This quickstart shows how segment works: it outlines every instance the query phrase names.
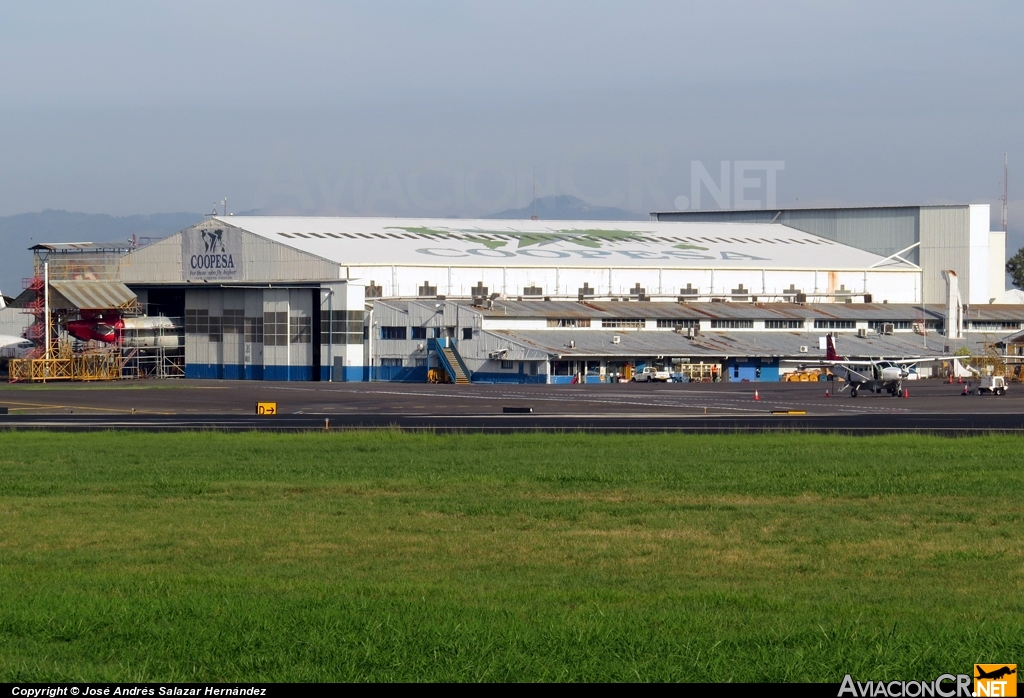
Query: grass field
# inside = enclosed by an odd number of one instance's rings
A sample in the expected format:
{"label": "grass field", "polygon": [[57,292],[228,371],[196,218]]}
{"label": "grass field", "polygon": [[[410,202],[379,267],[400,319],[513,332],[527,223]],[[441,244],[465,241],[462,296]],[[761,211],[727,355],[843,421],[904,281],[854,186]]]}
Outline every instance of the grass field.
{"label": "grass field", "polygon": [[724,436],[430,435],[394,433],[311,434],[0,434],[0,681],[419,680],[530,680],[839,681],[847,671],[859,678],[933,678],[941,672],[969,672],[973,663],[1024,661],[1024,472],[1020,438],[845,437],[777,434]]}

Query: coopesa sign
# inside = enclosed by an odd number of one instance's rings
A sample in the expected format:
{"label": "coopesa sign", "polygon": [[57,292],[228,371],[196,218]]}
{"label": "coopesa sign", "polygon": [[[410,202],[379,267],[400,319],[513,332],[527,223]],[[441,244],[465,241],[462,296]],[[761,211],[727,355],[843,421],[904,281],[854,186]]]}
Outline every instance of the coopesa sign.
{"label": "coopesa sign", "polygon": [[221,225],[190,229],[183,232],[182,243],[182,269],[184,280],[240,280],[242,276],[242,243],[240,231]]}

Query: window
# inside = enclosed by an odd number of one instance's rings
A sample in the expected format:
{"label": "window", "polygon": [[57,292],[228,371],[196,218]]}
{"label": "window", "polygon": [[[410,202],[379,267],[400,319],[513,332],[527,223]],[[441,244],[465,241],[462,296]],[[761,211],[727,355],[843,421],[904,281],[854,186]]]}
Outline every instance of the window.
{"label": "window", "polygon": [[264,331],[263,333],[264,322],[263,318],[244,318],[244,335],[246,343],[262,343],[264,340]]}
{"label": "window", "polygon": [[753,327],[753,320],[711,320],[711,327],[714,329],[749,329]]}
{"label": "window", "polygon": [[413,359],[413,365],[416,367],[427,367],[427,358],[418,357]]}
{"label": "window", "polygon": [[383,340],[405,340],[407,337],[407,328],[404,326],[381,326],[381,334],[380,338]]}
{"label": "window", "polygon": [[298,317],[294,316],[289,318],[289,339],[292,344],[307,344],[311,343],[312,337],[312,317],[304,316]]}
{"label": "window", "polygon": [[381,367],[403,367],[403,360],[400,358],[381,358],[380,363]]}
{"label": "window", "polygon": [[657,328],[669,328],[673,329],[692,328],[699,328],[699,320],[685,319],[657,319]]}
{"label": "window", "polygon": [[591,319],[567,318],[557,318],[555,319],[547,319],[547,327],[591,327]]}
{"label": "window", "polygon": [[473,336],[473,330],[470,326],[462,329],[462,340],[472,340]]}
{"label": "window", "polygon": [[814,323],[815,329],[855,329],[856,325],[855,321],[849,320],[836,320],[816,319]]}
{"label": "window", "polygon": [[244,330],[244,310],[236,310],[226,309],[223,311],[222,330],[224,334],[241,334]]}
{"label": "window", "polygon": [[208,334],[209,330],[209,314],[208,310],[202,309],[185,309],[185,330],[186,334]]}
{"label": "window", "polygon": [[411,339],[427,339],[427,327],[411,327]]}
{"label": "window", "polygon": [[804,325],[803,320],[765,320],[765,329],[802,329]]}
{"label": "window", "polygon": [[572,375],[571,366],[572,362],[566,361],[551,361],[551,371],[552,375],[564,376]]}
{"label": "window", "polygon": [[601,327],[606,328],[643,329],[645,326],[645,320],[641,318],[613,318],[609,319],[601,319]]}
{"label": "window", "polygon": [[993,331],[1008,330],[1015,330],[1020,329],[1020,323],[1001,321],[971,321],[971,325],[972,329]]}
{"label": "window", "polygon": [[510,370],[514,369],[514,362],[511,360],[501,360],[501,369],[506,370]]}
{"label": "window", "polygon": [[222,318],[220,317],[209,317],[209,341],[214,342],[223,342]]}
{"label": "window", "polygon": [[331,311],[321,310],[321,326],[322,344],[340,345],[345,344],[359,344],[365,338],[363,324],[364,312],[360,310],[356,311],[336,310]]}
{"label": "window", "polygon": [[265,346],[287,346],[288,342],[288,316],[287,312],[264,312],[263,327],[264,342]]}
{"label": "window", "polygon": [[876,321],[869,321],[868,325],[870,329],[877,331],[881,331],[884,324],[891,324],[893,329],[904,330],[908,330],[913,329],[913,322],[909,320],[901,320],[891,321],[880,320]]}

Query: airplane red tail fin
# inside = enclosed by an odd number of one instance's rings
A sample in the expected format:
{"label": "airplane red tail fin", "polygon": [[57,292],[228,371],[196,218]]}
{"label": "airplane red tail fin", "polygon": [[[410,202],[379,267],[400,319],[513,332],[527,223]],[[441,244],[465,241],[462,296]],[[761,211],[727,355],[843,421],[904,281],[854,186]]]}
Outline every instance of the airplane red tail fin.
{"label": "airplane red tail fin", "polygon": [[832,361],[841,361],[845,359],[837,353],[835,346],[833,334],[829,333],[826,337],[827,344],[826,359]]}

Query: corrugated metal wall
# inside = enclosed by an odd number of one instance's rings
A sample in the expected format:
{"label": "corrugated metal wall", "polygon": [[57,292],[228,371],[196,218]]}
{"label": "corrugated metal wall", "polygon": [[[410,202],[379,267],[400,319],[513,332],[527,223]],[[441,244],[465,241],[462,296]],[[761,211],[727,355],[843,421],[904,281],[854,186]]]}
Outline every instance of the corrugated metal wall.
{"label": "corrugated metal wall", "polygon": [[242,235],[245,252],[244,269],[244,281],[261,282],[307,280],[325,280],[338,279],[340,275],[340,265],[309,254],[243,231]]}
{"label": "corrugated metal wall", "polygon": [[[189,289],[186,293],[186,329],[185,342],[186,376],[193,378],[260,379],[277,380],[308,380],[312,378],[312,350],[310,333],[301,331],[294,319],[310,319],[313,313],[312,295],[309,289],[239,289],[215,287]],[[276,331],[267,323],[268,313],[283,315],[283,321],[275,333],[285,341],[275,343],[270,338]],[[192,319],[197,312],[204,317],[200,320]]]}
{"label": "corrugated metal wall", "polygon": [[[872,208],[805,209],[749,211],[683,211],[652,214],[655,219],[661,221],[706,222],[751,222],[768,223],[772,221],[843,244],[884,256],[889,256],[917,242],[919,238],[919,207],[876,207]],[[912,250],[904,258],[919,264],[916,250]]]}
{"label": "corrugated metal wall", "polygon": [[121,257],[119,267],[119,279],[125,283],[182,283],[181,244],[181,233],[179,232],[161,241],[141,248]]}
{"label": "corrugated metal wall", "polygon": [[[241,278],[233,281],[256,282],[304,281],[339,279],[341,267],[337,264],[241,230],[244,256]],[[121,258],[119,273],[120,280],[126,283],[183,283],[182,266],[182,233],[178,232],[166,239],[130,253]],[[199,224],[192,228],[198,228],[205,224]]]}
{"label": "corrugated metal wall", "polygon": [[968,206],[937,206],[920,208],[921,252],[921,265],[923,269],[923,303],[944,303],[947,287],[941,276],[942,270],[953,269],[958,275],[958,283],[964,302],[970,302],[966,294],[970,288],[970,214]]}

